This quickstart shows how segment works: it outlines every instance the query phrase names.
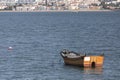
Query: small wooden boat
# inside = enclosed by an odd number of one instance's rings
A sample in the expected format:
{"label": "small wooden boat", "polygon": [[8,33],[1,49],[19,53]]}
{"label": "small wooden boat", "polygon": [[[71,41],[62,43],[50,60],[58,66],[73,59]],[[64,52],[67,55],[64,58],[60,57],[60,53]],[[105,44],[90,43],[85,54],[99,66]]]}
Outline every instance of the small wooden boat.
{"label": "small wooden boat", "polygon": [[62,50],[64,51],[60,51],[62,52],[60,53],[63,59],[64,59],[64,63],[69,65],[73,65],[83,67],[102,67],[104,59],[104,55],[94,56],[86,56],[86,54],[79,54],[75,52],[66,50]]}

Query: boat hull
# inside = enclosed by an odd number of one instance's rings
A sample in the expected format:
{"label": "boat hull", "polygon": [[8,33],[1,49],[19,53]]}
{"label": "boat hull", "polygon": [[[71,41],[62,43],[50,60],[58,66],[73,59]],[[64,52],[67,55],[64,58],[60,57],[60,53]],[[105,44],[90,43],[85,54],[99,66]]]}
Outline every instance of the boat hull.
{"label": "boat hull", "polygon": [[84,65],[84,60],[81,58],[62,58],[64,59],[64,63],[67,65],[73,65],[83,67]]}
{"label": "boat hull", "polygon": [[94,56],[88,56],[84,55],[80,56],[80,55],[68,52],[67,53],[65,52],[66,53],[62,52],[61,55],[63,59],[65,64],[69,65],[73,65],[83,67],[102,67],[103,65],[104,59],[104,55]]}
{"label": "boat hull", "polygon": [[[102,56],[85,56],[87,57],[79,58],[62,58],[64,59],[64,63],[68,65],[71,65],[83,67],[102,67],[103,65],[104,57]],[[88,58],[90,59],[85,59]]]}

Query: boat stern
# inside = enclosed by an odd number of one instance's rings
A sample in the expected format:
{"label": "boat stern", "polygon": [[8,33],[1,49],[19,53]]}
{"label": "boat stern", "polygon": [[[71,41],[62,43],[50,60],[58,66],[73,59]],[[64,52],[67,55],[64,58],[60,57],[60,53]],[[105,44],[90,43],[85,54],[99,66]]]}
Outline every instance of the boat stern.
{"label": "boat stern", "polygon": [[102,67],[103,65],[104,60],[104,56],[87,56],[85,57],[84,58],[84,67]]}

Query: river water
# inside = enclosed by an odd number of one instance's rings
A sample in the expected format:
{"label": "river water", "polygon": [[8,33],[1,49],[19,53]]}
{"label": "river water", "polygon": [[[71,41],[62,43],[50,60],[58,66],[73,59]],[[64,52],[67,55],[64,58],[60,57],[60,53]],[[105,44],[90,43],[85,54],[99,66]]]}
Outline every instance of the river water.
{"label": "river water", "polygon": [[[120,78],[120,23],[120,12],[118,11],[114,11],[109,12],[28,12],[1,12],[0,15],[0,80],[119,80]],[[102,53],[106,54],[105,55],[105,58],[103,68],[96,68],[92,69],[88,68],[83,68],[71,66],[65,66],[63,60],[59,54],[62,49],[67,49],[69,50],[87,54],[88,55],[98,55]],[[9,47],[13,47],[10,50]]]}

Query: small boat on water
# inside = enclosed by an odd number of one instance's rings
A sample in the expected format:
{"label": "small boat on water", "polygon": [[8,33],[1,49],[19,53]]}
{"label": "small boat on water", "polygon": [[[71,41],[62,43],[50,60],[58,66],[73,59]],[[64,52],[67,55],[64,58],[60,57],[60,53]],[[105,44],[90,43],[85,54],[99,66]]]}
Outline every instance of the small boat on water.
{"label": "small boat on water", "polygon": [[64,60],[64,63],[68,65],[73,65],[83,67],[102,67],[103,65],[104,59],[104,55],[103,54],[101,55],[95,56],[97,55],[89,56],[85,55],[87,54],[79,54],[75,52],[66,50],[64,50],[60,52],[61,55]]}

